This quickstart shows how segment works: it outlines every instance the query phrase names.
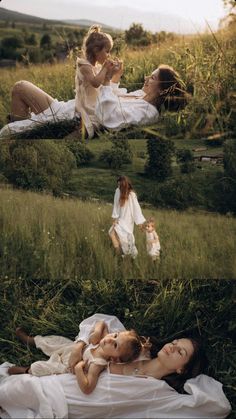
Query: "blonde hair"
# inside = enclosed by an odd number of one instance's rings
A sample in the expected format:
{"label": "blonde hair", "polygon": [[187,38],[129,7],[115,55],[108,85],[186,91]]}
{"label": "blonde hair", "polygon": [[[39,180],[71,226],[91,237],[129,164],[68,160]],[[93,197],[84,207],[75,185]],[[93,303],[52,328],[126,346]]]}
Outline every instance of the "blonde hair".
{"label": "blonde hair", "polygon": [[146,227],[149,223],[150,224],[155,228],[155,219],[152,217],[151,217],[147,219],[146,222]]}
{"label": "blonde hair", "polygon": [[112,37],[108,34],[104,32],[101,31],[101,27],[98,25],[92,25],[89,30],[87,34],[83,41],[82,50],[83,55],[90,61],[96,59],[96,53],[100,51],[104,48],[106,47],[110,49],[113,47],[113,42]]}

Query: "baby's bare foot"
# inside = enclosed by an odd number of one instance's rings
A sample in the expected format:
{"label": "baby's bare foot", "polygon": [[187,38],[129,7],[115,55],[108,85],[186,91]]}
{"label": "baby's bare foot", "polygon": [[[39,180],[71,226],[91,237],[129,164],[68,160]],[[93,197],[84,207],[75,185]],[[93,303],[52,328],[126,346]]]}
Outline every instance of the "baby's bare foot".
{"label": "baby's bare foot", "polygon": [[27,334],[22,327],[18,327],[16,330],[16,335],[21,341],[27,345],[35,346],[35,344],[34,337],[27,335]]}

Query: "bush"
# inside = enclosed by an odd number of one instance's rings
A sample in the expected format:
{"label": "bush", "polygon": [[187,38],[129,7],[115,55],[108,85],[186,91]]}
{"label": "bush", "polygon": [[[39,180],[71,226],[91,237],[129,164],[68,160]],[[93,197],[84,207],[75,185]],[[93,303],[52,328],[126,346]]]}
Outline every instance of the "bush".
{"label": "bush", "polygon": [[151,191],[146,191],[146,197],[142,195],[142,199],[147,200],[157,207],[170,208],[174,208],[180,210],[184,210],[189,207],[196,206],[200,206],[203,201],[203,197],[201,191],[201,186],[188,177],[182,176],[179,178],[173,178],[153,187]]}
{"label": "bush", "polygon": [[180,167],[181,173],[190,173],[194,171],[195,170],[194,161],[194,156],[191,150],[187,149],[180,149],[182,150],[178,150],[176,154],[177,158],[177,160],[180,164]]}
{"label": "bush", "polygon": [[94,154],[87,148],[85,144],[77,140],[69,140],[65,143],[68,148],[73,154],[75,156],[77,167],[88,164],[92,159],[94,156]]}
{"label": "bush", "polygon": [[122,165],[131,163],[133,155],[132,156],[132,151],[129,144],[127,139],[125,138],[113,138],[112,141],[112,148],[107,150],[104,150],[101,154],[99,160],[104,162],[108,164],[110,168],[118,169],[122,167]]}
{"label": "bush", "polygon": [[174,143],[170,140],[162,138],[151,138],[147,140],[147,145],[148,159],[145,168],[145,172],[148,177],[156,179],[162,181],[172,174],[171,162],[172,156],[174,153]]}
{"label": "bush", "polygon": [[134,23],[133,23],[128,30],[125,31],[125,39],[126,43],[135,46],[146,46],[151,44],[152,42],[152,36],[151,32],[144,30],[142,24]]}
{"label": "bush", "polygon": [[[4,148],[5,160],[2,169],[3,173],[10,182],[15,186],[27,189],[52,191],[55,195],[60,192],[67,182],[72,170],[76,166],[75,158],[66,146],[48,140],[46,141],[30,141],[26,140],[22,141],[17,140],[13,140],[0,145],[1,149]],[[6,150],[6,143],[8,148]]]}

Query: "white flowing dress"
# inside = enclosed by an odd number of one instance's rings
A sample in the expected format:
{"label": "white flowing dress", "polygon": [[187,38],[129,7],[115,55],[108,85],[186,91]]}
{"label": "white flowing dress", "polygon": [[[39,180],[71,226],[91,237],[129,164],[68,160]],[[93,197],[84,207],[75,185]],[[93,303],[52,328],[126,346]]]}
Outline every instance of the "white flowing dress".
{"label": "white flowing dress", "polygon": [[[76,117],[79,118],[81,116],[90,138],[94,135],[94,130],[101,126],[111,129],[117,130],[131,125],[142,125],[154,123],[158,120],[159,114],[156,108],[143,99],[144,95],[143,89],[128,93],[126,88],[119,88],[119,84],[111,82],[110,86],[101,86],[97,89],[93,88],[89,89],[83,85],[82,75],[78,67],[76,75],[76,98],[66,102],[62,101],[54,100],[50,106],[43,112],[36,115],[32,112],[29,119],[21,121],[15,121],[4,126],[0,131],[0,138],[8,137],[11,134],[17,134],[36,127],[47,122],[57,122],[63,120],[70,120]],[[94,69],[94,74],[98,72],[98,68]]]}
{"label": "white flowing dress", "polygon": [[122,250],[125,255],[131,255],[134,259],[137,255],[138,251],[135,245],[135,240],[133,232],[134,230],[134,223],[137,225],[143,224],[146,220],[143,215],[139,204],[135,192],[131,191],[128,198],[123,206],[120,205],[120,190],[118,187],[115,192],[114,198],[114,202],[112,214],[112,218],[117,220],[117,223],[110,228],[109,233],[114,229],[118,236]]}
{"label": "white flowing dress", "polygon": [[[185,389],[189,394],[179,394],[165,382],[151,377],[145,378],[112,374],[105,370],[100,376],[95,390],[89,395],[85,395],[79,388],[74,374],[65,374],[42,377],[35,377],[28,374],[9,376],[7,370],[10,364],[6,363],[0,366],[0,418],[62,418],[66,419],[99,418],[128,418],[132,419],[151,418],[187,418],[212,418],[224,419],[230,413],[231,407],[222,390],[222,384],[212,378],[202,374],[196,378],[188,380],[185,385]],[[102,314],[97,314],[81,322],[78,339],[86,342],[96,322],[102,320],[109,323],[110,330],[114,332],[126,329],[116,317]]]}

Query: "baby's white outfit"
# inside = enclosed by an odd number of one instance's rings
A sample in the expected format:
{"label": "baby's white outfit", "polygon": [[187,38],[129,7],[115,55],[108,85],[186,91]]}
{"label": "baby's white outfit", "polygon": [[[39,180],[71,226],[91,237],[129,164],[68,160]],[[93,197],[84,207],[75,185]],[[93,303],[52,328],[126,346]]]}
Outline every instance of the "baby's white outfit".
{"label": "baby's white outfit", "polygon": [[[160,256],[160,252],[161,248],[159,238],[155,230],[154,230],[151,232],[146,231],[146,247],[148,255],[154,258]],[[155,243],[151,243],[152,239],[153,240],[157,241]]]}
{"label": "baby's white outfit", "polygon": [[89,137],[92,137],[94,133],[94,129],[98,128],[100,124],[99,123],[95,114],[95,106],[98,94],[99,88],[95,88],[89,82],[85,80],[84,76],[81,71],[81,65],[89,66],[92,70],[94,77],[99,73],[101,69],[101,65],[97,63],[94,67],[88,60],[82,58],[78,58],[76,64],[76,70],[75,83],[76,91],[75,102],[75,106],[76,112],[80,113],[85,126],[88,133]]}
{"label": "baby's white outfit", "polygon": [[[35,376],[42,376],[54,374],[59,374],[68,373],[70,355],[76,344],[76,342],[73,342],[69,339],[65,338],[61,336],[41,336],[39,335],[34,337],[35,343],[37,348],[41,349],[44,353],[51,357],[46,361],[37,361],[31,364],[31,374]],[[105,366],[108,364],[107,361],[99,357],[95,358],[90,350],[95,349],[99,346],[97,345],[88,344],[85,348],[82,357],[84,361],[88,361],[88,366],[92,363]]]}

